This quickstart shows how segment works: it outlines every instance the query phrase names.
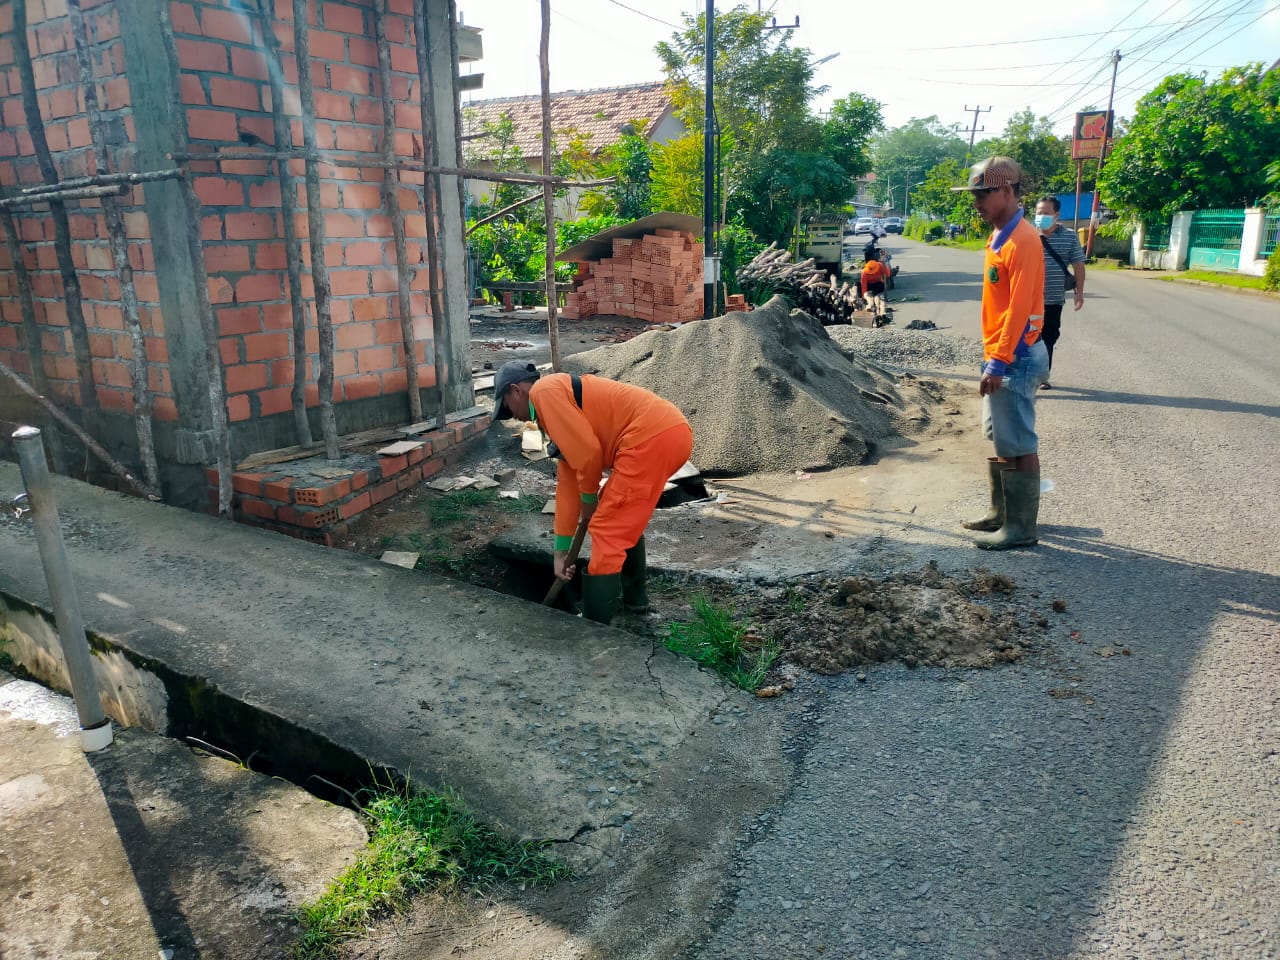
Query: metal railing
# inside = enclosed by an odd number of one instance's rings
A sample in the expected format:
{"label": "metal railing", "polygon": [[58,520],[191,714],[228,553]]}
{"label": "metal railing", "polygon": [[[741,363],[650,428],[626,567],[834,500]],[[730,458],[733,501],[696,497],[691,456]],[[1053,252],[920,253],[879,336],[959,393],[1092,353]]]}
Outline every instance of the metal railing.
{"label": "metal railing", "polygon": [[1152,251],[1167,251],[1169,246],[1171,227],[1168,222],[1144,225],[1143,240],[1141,249]]}
{"label": "metal railing", "polygon": [[1259,249],[1259,256],[1264,259],[1269,258],[1280,244],[1280,210],[1272,212],[1267,212],[1264,217],[1261,241]]}

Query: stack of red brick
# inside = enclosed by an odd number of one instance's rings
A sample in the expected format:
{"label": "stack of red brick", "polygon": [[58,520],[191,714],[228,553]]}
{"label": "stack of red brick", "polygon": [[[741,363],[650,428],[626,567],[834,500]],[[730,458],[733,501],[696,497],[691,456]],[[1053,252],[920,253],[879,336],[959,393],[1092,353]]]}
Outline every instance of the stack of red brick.
{"label": "stack of red brick", "polygon": [[[414,437],[421,445],[399,456],[381,456],[349,469],[335,469],[322,457],[316,459],[328,469],[322,478],[311,471],[312,461],[296,461],[256,471],[233,473],[233,511],[235,520],[331,547],[347,530],[350,521],[372,507],[416,485],[463,459],[488,427],[491,418],[486,414]],[[210,512],[217,513],[217,471],[208,469]]]}
{"label": "stack of red brick", "polygon": [[694,241],[692,235],[672,229],[659,229],[640,238],[613,240],[612,256],[593,262],[579,264],[573,291],[567,294],[562,316],[569,320],[600,315],[615,315],[633,317],[655,323],[677,322],[702,318],[703,309],[702,276],[703,244]]}
{"label": "stack of red brick", "polygon": [[739,294],[728,295],[726,301],[725,312],[748,312],[750,308],[746,301],[745,295]]}

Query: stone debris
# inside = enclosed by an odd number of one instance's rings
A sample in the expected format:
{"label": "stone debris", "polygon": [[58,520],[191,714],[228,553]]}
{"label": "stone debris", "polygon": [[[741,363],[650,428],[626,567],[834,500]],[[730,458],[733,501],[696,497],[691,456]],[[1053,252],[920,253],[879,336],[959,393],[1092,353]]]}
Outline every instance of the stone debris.
{"label": "stone debris", "polygon": [[388,550],[383,553],[380,557],[380,561],[389,564],[408,569],[414,569],[420,556],[417,552],[396,551]]}

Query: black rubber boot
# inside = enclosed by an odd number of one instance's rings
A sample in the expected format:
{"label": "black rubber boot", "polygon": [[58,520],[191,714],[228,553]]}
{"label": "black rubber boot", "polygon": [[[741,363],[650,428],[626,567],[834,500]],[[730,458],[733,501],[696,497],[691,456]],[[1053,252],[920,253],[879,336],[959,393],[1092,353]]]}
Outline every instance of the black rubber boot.
{"label": "black rubber boot", "polygon": [[629,612],[639,614],[647,614],[651,608],[647,589],[647,567],[645,542],[643,534],[635,545],[627,551],[621,573],[621,596],[624,609]]}
{"label": "black rubber boot", "polygon": [[588,573],[583,575],[582,586],[582,612],[584,618],[604,624],[609,624],[616,613],[621,592],[622,574],[592,575]]}
{"label": "black rubber boot", "polygon": [[1034,545],[1038,542],[1037,520],[1040,497],[1040,471],[1007,470],[1002,472],[1002,481],[1006,510],[1005,522],[998,531],[976,538],[975,545],[981,549],[1001,550]]}
{"label": "black rubber boot", "polygon": [[991,532],[997,531],[1003,526],[1005,518],[1005,500],[1001,477],[1007,470],[1009,465],[1001,463],[993,459],[988,459],[991,506],[987,514],[980,518],[962,522],[963,528],[976,531]]}

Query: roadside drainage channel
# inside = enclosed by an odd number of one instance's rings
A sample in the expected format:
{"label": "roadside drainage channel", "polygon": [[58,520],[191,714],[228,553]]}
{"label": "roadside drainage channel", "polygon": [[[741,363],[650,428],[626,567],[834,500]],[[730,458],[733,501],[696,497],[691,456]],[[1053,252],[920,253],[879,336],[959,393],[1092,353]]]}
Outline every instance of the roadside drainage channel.
{"label": "roadside drainage channel", "polygon": [[[114,721],[128,727],[134,726],[228,758],[255,772],[287,780],[323,800],[354,808],[358,791],[375,786],[403,786],[407,779],[397,770],[375,764],[315,732],[228,695],[202,677],[185,675],[162,663],[121,647],[110,637],[85,628],[105,708]],[[31,679],[65,694],[69,689],[52,611],[0,590],[0,647]]]}

